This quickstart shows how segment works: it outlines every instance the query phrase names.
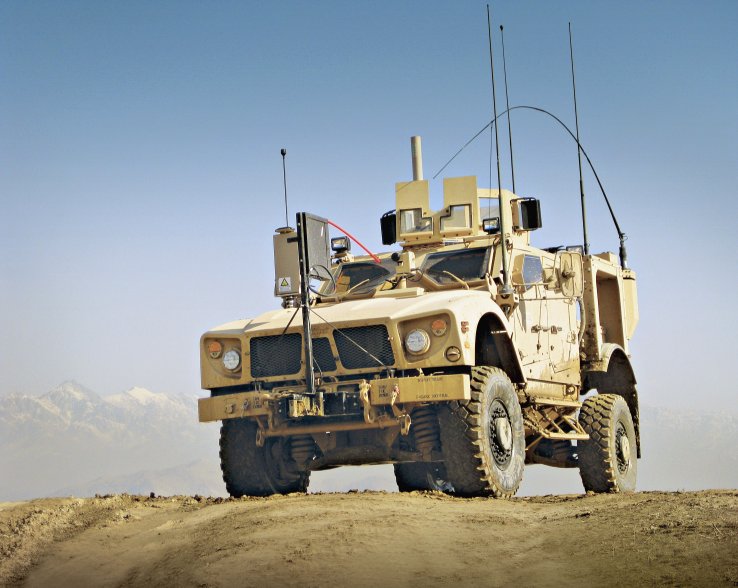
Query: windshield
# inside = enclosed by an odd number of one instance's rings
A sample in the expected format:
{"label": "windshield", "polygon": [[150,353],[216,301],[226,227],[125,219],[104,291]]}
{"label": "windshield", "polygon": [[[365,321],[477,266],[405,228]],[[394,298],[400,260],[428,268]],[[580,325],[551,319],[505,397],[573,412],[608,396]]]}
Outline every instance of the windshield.
{"label": "windshield", "polygon": [[487,270],[491,248],[485,246],[484,248],[462,249],[453,251],[434,253],[427,256],[421,268],[424,274],[438,284],[459,284],[449,273],[466,282],[483,279]]}
{"label": "windshield", "polygon": [[[367,294],[382,286],[385,282],[395,274],[397,263],[389,259],[383,259],[381,264],[368,261],[353,262],[341,264],[336,275],[336,293],[340,296],[348,293],[355,294]],[[332,295],[332,291],[325,294]]]}

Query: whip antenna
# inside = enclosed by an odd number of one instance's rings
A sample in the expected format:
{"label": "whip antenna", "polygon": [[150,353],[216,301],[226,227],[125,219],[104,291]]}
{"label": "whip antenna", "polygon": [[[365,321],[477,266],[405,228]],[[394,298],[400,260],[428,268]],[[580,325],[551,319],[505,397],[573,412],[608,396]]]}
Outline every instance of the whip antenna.
{"label": "whip antenna", "polygon": [[575,80],[571,24],[569,21],[569,34],[570,56],[571,70],[575,116],[575,124],[578,159],[579,177],[583,231],[584,249],[584,254],[589,255],[589,245],[587,231],[585,197],[582,172],[581,151],[581,147],[579,139],[579,129]]}
{"label": "whip antenna", "polygon": [[504,38],[503,25],[500,25],[501,39],[503,59],[503,66],[507,116],[509,141],[510,161],[511,171],[512,189],[513,193],[517,193],[515,186],[514,164],[513,155],[513,148],[511,124],[507,77],[506,70],[506,62]]}
{"label": "whip antenna", "polygon": [[285,160],[287,152],[286,148],[282,148],[280,152],[282,157],[283,169],[283,178],[284,194],[285,216],[285,227],[289,227],[288,208],[287,194],[286,171],[286,167]]}
{"label": "whip antenna", "polygon": [[[514,293],[510,284],[509,277],[507,245],[505,219],[506,216],[502,206],[503,202],[501,190],[501,177],[499,151],[498,127],[495,123],[494,128],[496,155],[498,187],[498,197],[500,205],[500,233],[501,241],[500,243],[502,256],[503,286],[500,294],[507,295]],[[494,67],[490,12],[489,4],[487,5],[488,36],[492,87],[493,109],[493,120],[497,119]]]}

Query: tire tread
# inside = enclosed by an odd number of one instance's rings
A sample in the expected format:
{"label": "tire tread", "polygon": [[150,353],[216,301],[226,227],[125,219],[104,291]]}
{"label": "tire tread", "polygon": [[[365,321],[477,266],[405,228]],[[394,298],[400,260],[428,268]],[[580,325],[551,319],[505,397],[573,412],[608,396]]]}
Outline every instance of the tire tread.
{"label": "tire tread", "polygon": [[495,479],[492,470],[496,465],[489,451],[484,450],[483,402],[485,398],[485,392],[490,378],[503,378],[509,383],[509,377],[499,368],[481,366],[472,368],[471,379],[471,399],[446,405],[446,411],[441,411],[440,419],[448,471],[454,471],[452,483],[457,494],[468,496],[491,496],[499,498],[508,498],[514,495],[519,485],[519,481],[513,489],[505,489]]}
{"label": "tire tread", "polygon": [[250,421],[233,419],[223,422],[221,427],[219,456],[222,474],[229,495],[233,497],[252,496],[268,496],[273,494],[304,493],[308,488],[310,472],[296,473],[287,480],[276,479],[269,474],[267,462],[265,455],[266,447],[256,447],[256,424]]}
{"label": "tire tread", "polygon": [[[615,418],[619,409],[624,410],[630,415],[627,405],[621,396],[614,394],[598,394],[585,400],[580,410],[579,421],[590,436],[590,440],[578,443],[578,454],[580,474],[585,490],[600,493],[622,491],[619,477],[611,450],[611,436],[616,423]],[[632,419],[629,426],[632,428]]]}

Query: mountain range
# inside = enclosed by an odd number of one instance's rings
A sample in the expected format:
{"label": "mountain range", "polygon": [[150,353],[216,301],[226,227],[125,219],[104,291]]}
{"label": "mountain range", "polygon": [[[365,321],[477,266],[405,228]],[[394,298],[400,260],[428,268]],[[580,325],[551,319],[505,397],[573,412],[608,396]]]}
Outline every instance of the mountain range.
{"label": "mountain range", "polygon": [[[0,398],[0,500],[16,500],[39,496],[80,495],[123,491],[168,493],[181,486],[181,493],[224,494],[224,488],[218,476],[218,429],[217,425],[197,423],[197,396],[167,395],[135,387],[120,394],[103,397],[75,382],[70,381],[39,397],[16,395]],[[210,471],[196,464],[214,464]]]}
{"label": "mountain range", "polygon": [[[0,502],[46,496],[87,496],[110,493],[226,495],[219,468],[217,424],[200,424],[197,419],[197,397],[193,395],[165,395],[137,387],[118,394],[103,397],[75,382],[70,381],[39,397],[20,395],[0,397]],[[643,459],[639,461],[639,490],[685,490],[738,487],[738,458],[734,452],[725,450],[738,444],[738,415],[644,406],[641,410]],[[341,468],[312,474],[311,491],[343,491],[354,488],[396,491],[391,465],[358,468]],[[520,494],[578,493],[582,491],[577,471],[533,466],[526,469]]]}

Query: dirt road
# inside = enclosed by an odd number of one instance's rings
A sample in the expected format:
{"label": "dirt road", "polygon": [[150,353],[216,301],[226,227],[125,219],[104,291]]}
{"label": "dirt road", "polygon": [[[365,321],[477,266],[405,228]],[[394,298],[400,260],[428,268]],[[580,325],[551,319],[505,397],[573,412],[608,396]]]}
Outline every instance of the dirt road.
{"label": "dirt road", "polygon": [[738,585],[738,491],[711,491],[707,492],[522,498],[506,501],[486,499],[458,499],[439,494],[348,493],[233,500],[194,497],[152,498],[122,495],[90,499],[51,499],[0,505],[0,585],[61,586],[508,586]]}

